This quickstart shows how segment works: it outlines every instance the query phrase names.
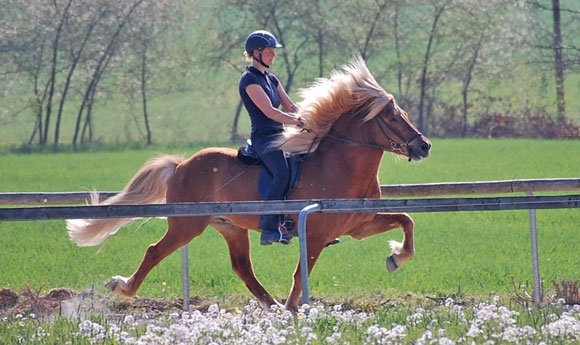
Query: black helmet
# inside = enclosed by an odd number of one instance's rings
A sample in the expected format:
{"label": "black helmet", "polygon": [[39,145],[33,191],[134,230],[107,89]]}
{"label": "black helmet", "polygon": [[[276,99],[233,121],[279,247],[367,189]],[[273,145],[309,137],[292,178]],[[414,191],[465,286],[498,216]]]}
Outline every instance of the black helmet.
{"label": "black helmet", "polygon": [[283,46],[278,42],[275,36],[269,32],[264,30],[253,31],[246,39],[245,44],[245,51],[249,54],[254,50],[262,51],[265,48],[269,47],[274,48],[279,48]]}

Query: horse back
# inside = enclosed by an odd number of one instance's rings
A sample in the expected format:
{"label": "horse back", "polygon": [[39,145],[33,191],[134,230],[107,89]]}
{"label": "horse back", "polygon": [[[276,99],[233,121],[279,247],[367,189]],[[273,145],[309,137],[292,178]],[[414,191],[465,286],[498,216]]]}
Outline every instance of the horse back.
{"label": "horse back", "polygon": [[232,201],[259,200],[256,183],[260,169],[259,167],[246,165],[237,159],[237,150],[229,148],[207,148],[198,152],[178,165],[172,178],[168,181],[167,202],[209,202]]}

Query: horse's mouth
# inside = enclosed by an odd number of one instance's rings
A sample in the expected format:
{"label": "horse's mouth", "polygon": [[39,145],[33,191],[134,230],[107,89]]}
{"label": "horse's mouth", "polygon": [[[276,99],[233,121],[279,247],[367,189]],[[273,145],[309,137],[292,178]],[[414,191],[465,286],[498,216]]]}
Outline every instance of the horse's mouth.
{"label": "horse's mouth", "polygon": [[413,150],[409,150],[408,155],[408,160],[409,162],[414,161],[419,161],[426,157],[427,156],[423,156],[415,154],[414,154]]}
{"label": "horse's mouth", "polygon": [[430,153],[431,145],[431,143],[427,141],[422,140],[418,141],[418,142],[408,146],[408,160],[409,162],[413,160],[418,161],[428,157]]}

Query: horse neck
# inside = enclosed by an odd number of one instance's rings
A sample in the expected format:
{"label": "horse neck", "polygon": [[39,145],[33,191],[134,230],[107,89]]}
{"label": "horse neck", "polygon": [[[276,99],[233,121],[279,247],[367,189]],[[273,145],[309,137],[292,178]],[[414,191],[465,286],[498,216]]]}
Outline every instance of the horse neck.
{"label": "horse neck", "polygon": [[[353,190],[353,197],[375,197],[375,195],[378,184],[377,174],[383,153],[381,149],[365,146],[369,139],[365,135],[365,129],[369,126],[343,126],[340,122],[334,124],[328,136],[322,140],[315,154],[318,157],[312,157],[321,161],[321,167],[328,167],[333,170],[322,176],[335,176],[341,180],[338,184],[347,185]],[[340,174],[336,170],[338,166],[340,170]]]}

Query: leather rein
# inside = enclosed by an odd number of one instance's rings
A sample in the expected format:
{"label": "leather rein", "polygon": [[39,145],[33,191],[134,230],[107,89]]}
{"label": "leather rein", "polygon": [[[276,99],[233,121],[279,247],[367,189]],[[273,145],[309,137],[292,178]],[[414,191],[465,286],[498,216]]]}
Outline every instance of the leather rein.
{"label": "leather rein", "polygon": [[[361,142],[349,139],[329,133],[326,136],[333,139],[347,143],[365,147],[379,149],[393,152],[398,151],[402,154],[409,155],[409,144],[414,140],[422,136],[422,132],[418,132],[414,135],[408,140],[404,140],[400,132],[394,129],[388,127],[386,121],[382,116],[377,118],[379,130],[380,130],[384,137],[388,139],[390,146],[383,145],[370,143]],[[387,134],[387,129],[398,139],[403,143],[396,142],[392,137]]]}

